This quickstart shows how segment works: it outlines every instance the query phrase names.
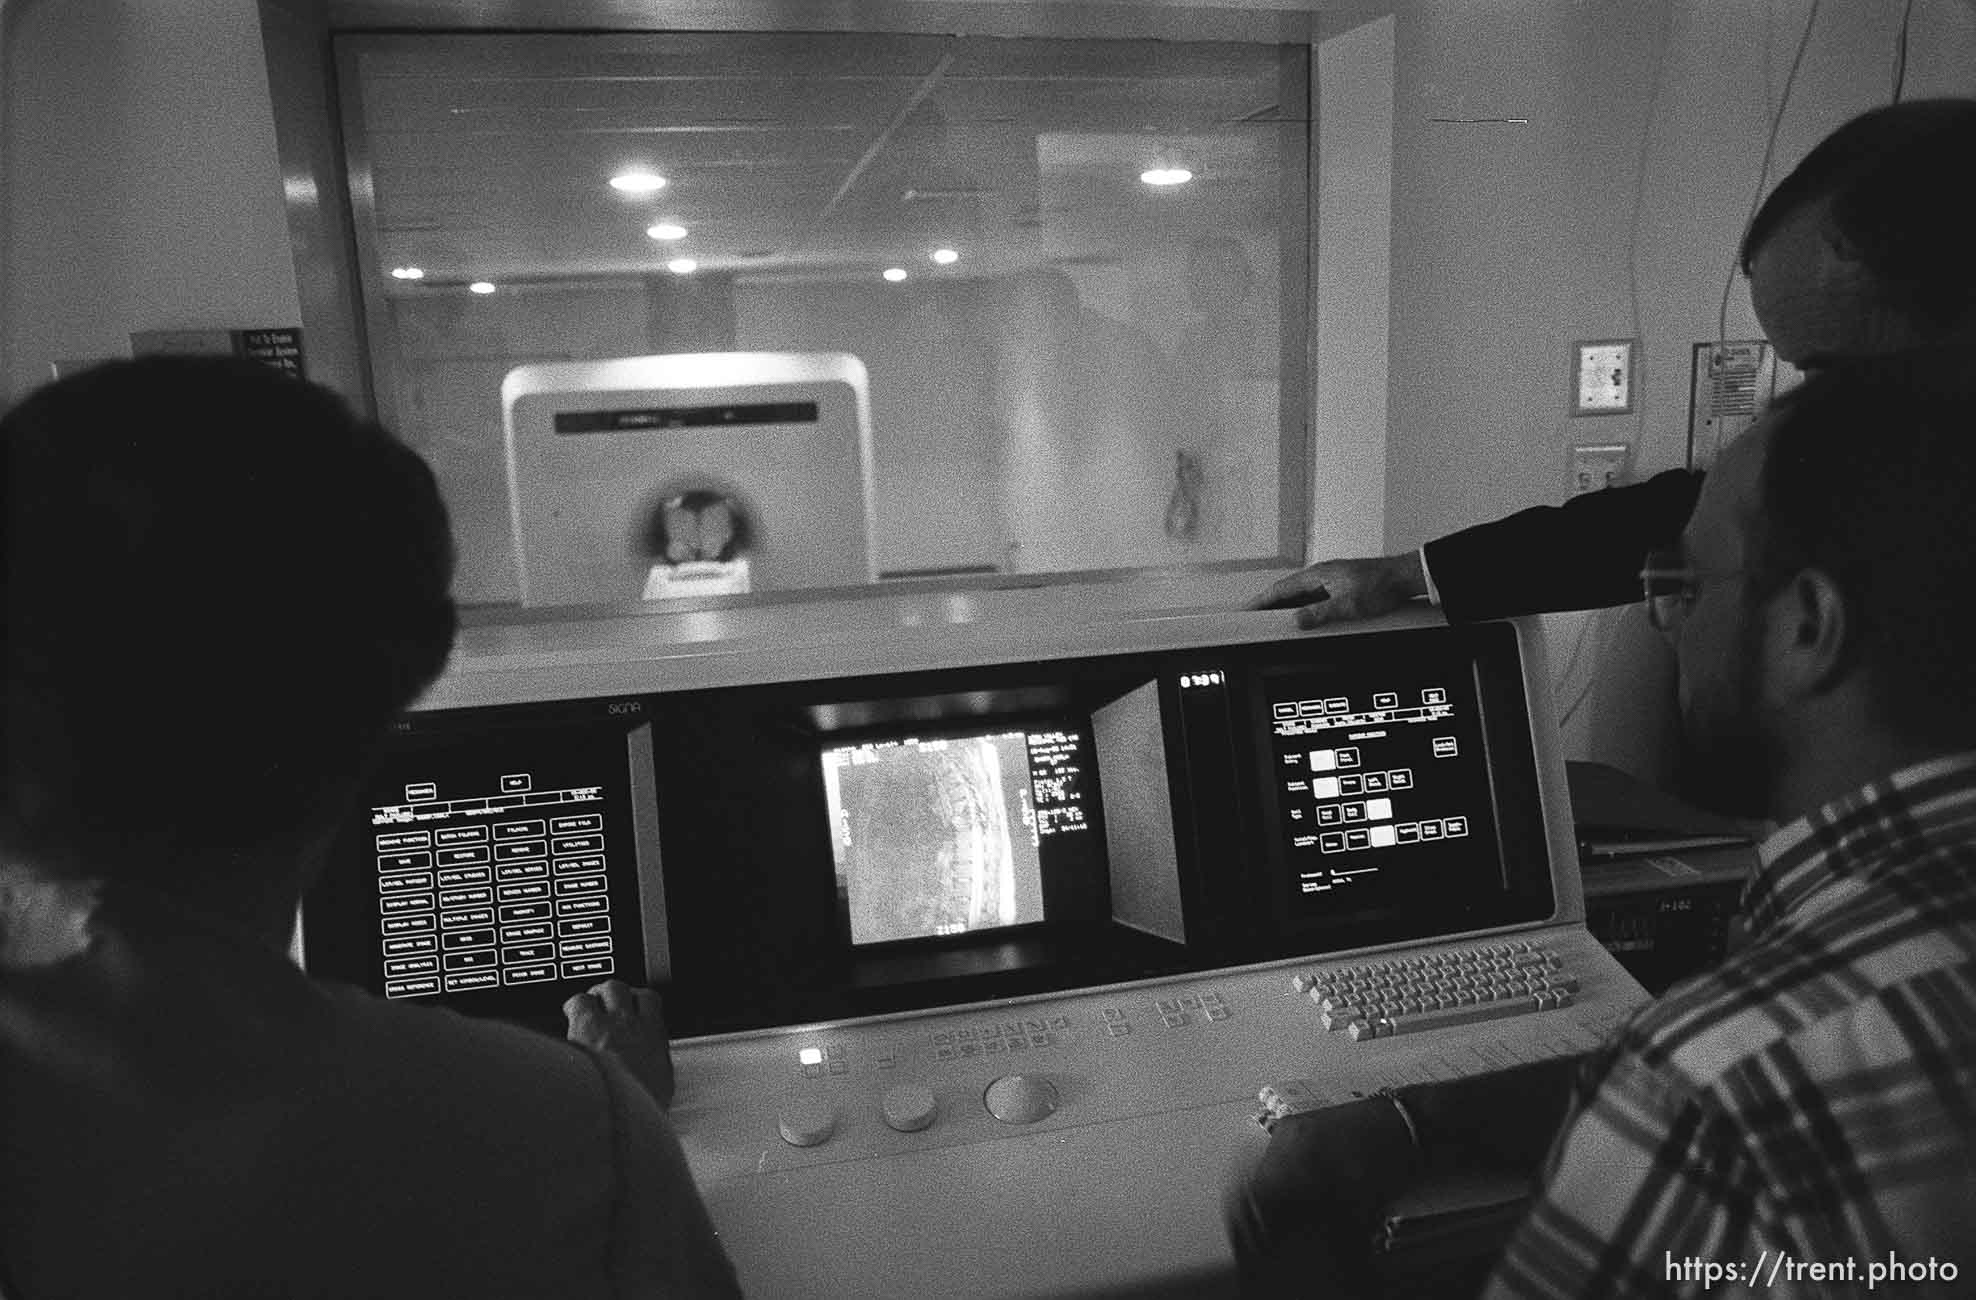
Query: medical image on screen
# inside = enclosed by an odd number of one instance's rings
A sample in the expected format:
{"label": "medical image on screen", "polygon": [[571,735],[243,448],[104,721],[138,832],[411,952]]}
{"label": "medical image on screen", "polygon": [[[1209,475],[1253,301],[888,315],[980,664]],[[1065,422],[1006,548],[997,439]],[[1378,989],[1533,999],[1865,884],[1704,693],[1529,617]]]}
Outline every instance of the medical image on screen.
{"label": "medical image on screen", "polygon": [[825,750],[822,760],[839,892],[848,913],[852,944],[861,945],[946,936],[1031,923],[1044,920],[1040,841],[1042,833],[1057,833],[1063,810],[1046,806],[1040,815],[1032,759],[1041,757],[1052,784],[1043,803],[1055,803],[1061,781],[1047,767],[1067,737],[1019,730],[980,736],[900,740]]}

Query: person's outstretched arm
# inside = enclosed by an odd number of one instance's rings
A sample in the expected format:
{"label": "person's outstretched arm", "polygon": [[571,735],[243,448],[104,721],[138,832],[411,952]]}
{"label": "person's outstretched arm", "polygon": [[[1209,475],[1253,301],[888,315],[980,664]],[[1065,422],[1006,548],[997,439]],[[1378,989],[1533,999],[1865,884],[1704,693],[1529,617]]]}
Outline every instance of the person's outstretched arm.
{"label": "person's outstretched arm", "polygon": [[1558,507],[1535,507],[1434,540],[1418,551],[1383,557],[1323,560],[1278,581],[1252,603],[1251,608],[1295,608],[1300,627],[1373,617],[1430,596],[1452,622],[1621,605],[1640,599],[1638,574],[1646,552],[1674,541],[1691,513],[1702,475],[1673,469],[1639,484],[1584,494]]}

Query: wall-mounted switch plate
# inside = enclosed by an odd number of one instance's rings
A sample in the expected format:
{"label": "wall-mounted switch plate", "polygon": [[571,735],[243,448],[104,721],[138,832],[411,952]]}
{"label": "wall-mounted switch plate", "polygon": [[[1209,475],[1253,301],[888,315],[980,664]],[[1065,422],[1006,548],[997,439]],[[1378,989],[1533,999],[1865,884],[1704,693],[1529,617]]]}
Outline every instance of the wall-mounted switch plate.
{"label": "wall-mounted switch plate", "polygon": [[1574,346],[1569,413],[1573,416],[1624,414],[1634,412],[1637,383],[1638,344],[1636,339],[1578,341]]}

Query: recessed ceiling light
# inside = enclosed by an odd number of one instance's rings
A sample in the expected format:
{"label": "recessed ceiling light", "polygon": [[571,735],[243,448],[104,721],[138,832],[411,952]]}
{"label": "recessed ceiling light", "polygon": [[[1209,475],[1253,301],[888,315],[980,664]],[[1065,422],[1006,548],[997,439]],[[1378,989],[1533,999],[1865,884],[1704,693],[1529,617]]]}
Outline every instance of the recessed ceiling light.
{"label": "recessed ceiling light", "polygon": [[699,268],[696,259],[682,257],[669,261],[666,265],[668,270],[676,274],[683,275],[691,274]]}
{"label": "recessed ceiling light", "polygon": [[904,281],[908,278],[908,274],[903,268],[897,267],[887,268],[883,273],[883,278],[889,282],[896,283]]}
{"label": "recessed ceiling light", "polygon": [[468,287],[471,292],[480,295],[487,295],[496,292],[497,286],[492,282],[483,280],[471,283]]}
{"label": "recessed ceiling light", "polygon": [[950,265],[958,260],[959,254],[956,250],[949,248],[938,248],[931,253],[931,259],[938,265]]}
{"label": "recessed ceiling light", "polygon": [[686,227],[673,223],[661,222],[647,228],[646,232],[649,237],[655,240],[673,241],[685,238],[689,232]]}
{"label": "recessed ceiling light", "polygon": [[637,194],[645,194],[655,192],[666,187],[668,183],[666,177],[647,171],[628,171],[611,177],[609,183],[612,187],[624,193]]}
{"label": "recessed ceiling light", "polygon": [[1142,172],[1139,179],[1148,186],[1167,187],[1185,184],[1193,179],[1193,173],[1185,168],[1175,167],[1171,168],[1153,168]]}
{"label": "recessed ceiling light", "polygon": [[422,268],[415,266],[399,266],[392,269],[389,273],[393,278],[403,280],[418,280],[423,278],[425,273]]}

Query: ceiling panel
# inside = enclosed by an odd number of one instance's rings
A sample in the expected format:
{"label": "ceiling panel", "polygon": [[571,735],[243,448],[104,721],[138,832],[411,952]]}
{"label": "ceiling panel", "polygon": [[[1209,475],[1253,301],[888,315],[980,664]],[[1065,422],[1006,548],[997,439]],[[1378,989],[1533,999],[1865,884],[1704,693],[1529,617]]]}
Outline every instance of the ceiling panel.
{"label": "ceiling panel", "polygon": [[[369,181],[377,260],[385,267],[417,263],[428,279],[393,292],[428,292],[480,278],[535,281],[655,272],[671,256],[692,255],[705,273],[856,273],[948,242],[969,244],[966,273],[1052,256],[1102,256],[1105,241],[1140,236],[1167,223],[1251,222],[1279,198],[1285,159],[1302,146],[1302,107],[1284,87],[1301,87],[1301,47],[1200,43],[772,35],[412,36],[341,38],[356,94],[352,154]],[[625,196],[606,185],[610,175],[632,166],[658,171],[671,182],[657,194]],[[1150,165],[1188,165],[1198,177],[1183,193],[1152,193],[1136,177]],[[658,219],[688,225],[687,240],[661,244],[643,232]]]}

